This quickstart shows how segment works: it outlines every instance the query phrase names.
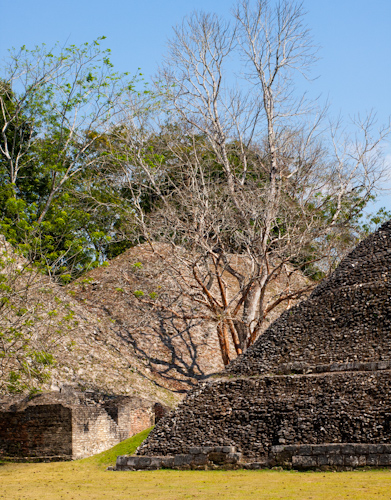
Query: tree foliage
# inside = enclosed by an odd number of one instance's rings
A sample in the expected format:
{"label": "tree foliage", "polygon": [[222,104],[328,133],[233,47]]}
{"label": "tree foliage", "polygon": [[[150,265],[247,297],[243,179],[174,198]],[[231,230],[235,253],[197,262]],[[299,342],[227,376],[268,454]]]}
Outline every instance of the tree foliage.
{"label": "tree foliage", "polygon": [[[177,265],[167,264],[167,269],[181,288],[183,298],[203,309],[201,316],[215,323],[224,364],[248,348],[265,327],[268,317],[276,308],[306,296],[321,278],[327,276],[345,254],[371,227],[362,221],[363,212],[385,175],[380,146],[389,129],[376,129],[373,115],[354,121],[354,134],[347,134],[341,123],[331,123],[326,110],[295,91],[295,78],[307,77],[317,55],[301,4],[287,0],[274,4],[267,0],[239,0],[228,23],[214,14],[194,13],[176,27],[152,91],[136,92],[137,79],[114,73],[108,50],[100,50],[101,39],[79,47],[12,51],[0,79],[0,232],[41,270],[66,282],[107,258],[114,257],[131,245],[148,242],[159,255],[159,243],[170,244]],[[167,308],[160,291],[146,297],[142,290],[134,290],[136,297],[156,308]],[[376,223],[389,216],[385,211],[371,220]]]}
{"label": "tree foliage", "polygon": [[[215,323],[225,365],[232,359],[231,345],[239,355],[253,343],[264,327],[268,315],[281,303],[290,304],[304,296],[315,286],[316,280],[328,275],[343,255],[362,235],[361,215],[384,174],[380,145],[389,130],[384,128],[376,132],[373,116],[355,122],[356,134],[349,137],[339,123],[331,124],[326,133],[327,112],[294,91],[294,76],[306,75],[317,54],[310,33],[306,26],[301,5],[286,0],[274,6],[266,0],[238,2],[231,24],[212,14],[194,13],[177,26],[156,83],[165,107],[153,116],[137,111],[145,108],[145,101],[134,100],[115,139],[114,156],[118,179],[132,204],[133,223],[139,228],[134,234],[142,241],[169,243],[179,265],[170,268],[185,296],[208,311],[208,318]],[[285,285],[274,294],[269,294],[279,279]],[[307,275],[308,281],[299,285],[295,276]],[[232,72],[232,60],[243,63]],[[166,307],[158,300],[153,300],[154,307]]]}
{"label": "tree foliage", "polygon": [[[22,47],[19,52],[11,51],[7,66],[3,70],[0,82],[0,177],[2,181],[0,191],[0,230],[12,244],[19,245],[27,256],[51,273],[61,275],[64,282],[102,261],[118,226],[121,210],[107,211],[107,205],[117,200],[115,186],[108,186],[100,173],[99,143],[116,120],[126,96],[134,92],[135,77],[131,79],[115,72],[109,58],[111,51],[100,49],[101,38],[90,44],[49,50],[44,46],[32,50]],[[92,189],[89,180],[93,178],[93,189],[85,197],[85,189]],[[86,201],[92,197],[101,208]]]}

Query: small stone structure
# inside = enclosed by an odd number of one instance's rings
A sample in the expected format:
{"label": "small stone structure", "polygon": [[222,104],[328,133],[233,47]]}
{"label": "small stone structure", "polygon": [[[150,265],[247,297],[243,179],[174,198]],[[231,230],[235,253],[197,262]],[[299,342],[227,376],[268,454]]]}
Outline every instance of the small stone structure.
{"label": "small stone structure", "polygon": [[80,459],[101,452],[117,444],[121,441],[153,425],[157,419],[155,414],[161,415],[164,409],[161,405],[140,397],[124,396],[110,397],[91,392],[87,393],[66,391],[62,392],[41,394],[30,399],[26,398],[17,400],[9,397],[0,401],[0,458],[11,458],[15,460],[29,460],[46,461]]}
{"label": "small stone structure", "polygon": [[[341,263],[331,277],[320,284],[308,299],[282,314],[244,355],[237,358],[219,377],[199,385],[190,392],[174,413],[162,419],[136,453],[141,457],[174,456],[189,455],[194,447],[233,446],[243,456],[234,466],[251,468],[276,466],[304,468],[350,468],[358,466],[391,466],[391,220],[361,243]],[[119,458],[118,467],[141,465],[139,463]]]}

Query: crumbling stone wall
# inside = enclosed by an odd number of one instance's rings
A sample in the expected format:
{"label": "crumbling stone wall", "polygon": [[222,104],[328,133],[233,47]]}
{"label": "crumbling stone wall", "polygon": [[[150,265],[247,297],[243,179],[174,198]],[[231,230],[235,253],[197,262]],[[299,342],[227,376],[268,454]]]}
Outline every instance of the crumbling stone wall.
{"label": "crumbling stone wall", "polygon": [[270,466],[280,466],[302,470],[310,469],[333,470],[349,470],[359,467],[391,467],[391,444],[370,444],[344,443],[342,444],[302,445],[279,445],[272,448],[268,464]]}
{"label": "crumbling stone wall", "polygon": [[137,452],[141,455],[171,455],[187,453],[192,446],[233,445],[248,460],[266,461],[273,445],[336,443],[391,443],[391,370],[371,372],[329,373],[314,375],[272,376],[268,377],[224,380],[206,384],[190,394],[170,418],[164,418]]}
{"label": "crumbling stone wall", "polygon": [[293,363],[311,366],[333,363],[366,362],[391,360],[391,282],[382,284],[362,284],[354,288],[350,287],[328,292],[320,297],[316,296],[285,312],[258,340],[241,358],[237,358],[227,370],[230,374],[238,376],[266,373],[279,373],[282,365]]}
{"label": "crumbling stone wall", "polygon": [[41,457],[45,458],[50,457],[58,459],[72,459],[72,410],[59,404],[53,404],[51,405],[42,405],[35,407],[28,407],[22,411],[8,411],[0,412],[0,456],[11,457]]}
{"label": "crumbling stone wall", "polygon": [[[104,409],[108,413],[118,426],[120,432],[121,440],[128,438],[155,424],[161,417],[160,414],[156,415],[156,402],[155,404],[148,400],[125,396],[120,396],[108,401],[103,404]],[[163,416],[167,409],[162,405],[157,406],[160,408]]]}
{"label": "crumbling stone wall", "polygon": [[153,425],[155,420],[154,403],[142,398],[126,396],[108,397],[93,393],[77,393],[71,392],[42,394],[31,399],[14,400],[9,397],[0,404],[0,457],[37,458],[44,460],[66,460],[83,458],[103,451],[117,444],[121,441]]}
{"label": "crumbling stone wall", "polygon": [[279,373],[281,365],[297,362],[309,366],[330,363],[363,362],[391,360],[391,221],[382,226],[378,231],[362,242],[344,259],[329,279],[325,280],[314,290],[309,299],[293,307],[284,313],[276,320],[244,355],[239,357],[230,364],[226,372],[236,376],[257,375],[264,373]]}
{"label": "crumbling stone wall", "polygon": [[[384,451],[391,441],[391,223],[388,222],[355,249],[340,265],[332,276],[315,289],[309,299],[287,311],[266,330],[246,353],[235,360],[221,376],[220,380],[199,385],[187,397],[174,413],[161,421],[138,451],[139,456],[186,454],[194,446],[234,446],[242,454],[245,462],[269,464],[283,460],[280,447],[291,449],[290,461],[313,466],[328,465],[327,446],[341,445],[333,455],[334,465],[349,466],[372,463],[391,466],[391,455]],[[367,447],[365,453],[353,444],[361,444]],[[360,459],[354,458],[354,453],[360,453]]]}
{"label": "crumbling stone wall", "polygon": [[122,441],[119,427],[109,415],[102,408],[86,407],[76,407],[72,409],[72,459],[78,459],[90,456],[101,452],[108,449]]}

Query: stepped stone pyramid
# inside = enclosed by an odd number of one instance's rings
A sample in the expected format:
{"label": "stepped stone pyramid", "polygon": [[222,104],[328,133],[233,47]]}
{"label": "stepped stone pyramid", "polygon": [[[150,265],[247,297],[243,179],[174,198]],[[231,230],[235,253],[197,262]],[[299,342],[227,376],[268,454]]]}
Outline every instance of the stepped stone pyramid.
{"label": "stepped stone pyramid", "polygon": [[[245,354],[236,359],[220,377],[198,385],[172,414],[161,420],[137,453],[144,460],[151,456],[173,456],[217,452],[227,452],[233,458],[234,446],[241,455],[242,464],[265,466],[281,465],[297,467],[342,467],[391,465],[391,220],[355,248],[341,263],[331,277],[320,284],[308,299],[282,314]],[[211,464],[207,456],[205,461],[189,459],[174,462],[179,466],[184,463],[194,468],[196,463]],[[236,463],[239,459],[234,457],[229,463]]]}

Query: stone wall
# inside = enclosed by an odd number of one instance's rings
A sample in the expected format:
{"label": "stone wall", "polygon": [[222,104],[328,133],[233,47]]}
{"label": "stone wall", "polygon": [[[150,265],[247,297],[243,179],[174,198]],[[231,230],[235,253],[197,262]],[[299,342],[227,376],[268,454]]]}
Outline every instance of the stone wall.
{"label": "stone wall", "polygon": [[344,443],[340,444],[285,445],[272,446],[268,457],[262,461],[242,461],[242,454],[237,452],[234,446],[206,447],[191,447],[188,454],[182,454],[159,456],[117,456],[116,467],[108,469],[117,471],[134,470],[153,470],[167,468],[182,470],[214,470],[218,469],[229,470],[242,468],[247,469],[258,469],[270,467],[279,467],[302,470],[350,470],[361,467],[366,468],[391,467],[391,444]]}
{"label": "stone wall", "polygon": [[86,407],[76,407],[72,409],[72,459],[78,459],[87,457],[104,451],[116,445],[122,440],[119,427],[109,415],[102,408]]}
{"label": "stone wall", "polygon": [[162,405],[157,406],[150,401],[139,398],[133,398],[125,396],[121,396],[110,401],[106,402],[103,406],[106,411],[113,419],[120,429],[121,440],[128,438],[155,424],[161,417],[160,412],[156,415],[155,408],[159,408],[163,415],[166,411],[165,407]]}
{"label": "stone wall", "polygon": [[351,443],[337,444],[310,445],[286,445],[272,447],[267,466],[281,466],[287,468],[293,468],[301,470],[314,469],[328,470],[333,469],[342,470],[351,469],[359,467],[391,467],[391,444],[383,444]]}
{"label": "stone wall", "polygon": [[306,375],[276,376],[221,380],[204,384],[190,394],[172,415],[161,421],[138,451],[138,455],[171,455],[188,453],[190,448],[196,446],[216,446],[231,445],[236,447],[246,460],[267,461],[273,445],[339,443],[391,443],[391,370],[371,372],[342,372]]}
{"label": "stone wall", "polygon": [[174,456],[125,456],[118,456],[115,468],[109,468],[112,470],[122,471],[127,470],[154,470],[162,468],[169,468],[181,470],[196,470],[219,469],[230,469],[237,468],[243,464],[240,463],[241,457],[241,453],[237,453],[235,447],[231,446],[215,447],[191,447],[188,454],[178,454]]}
{"label": "stone wall", "polygon": [[153,425],[155,421],[155,408],[153,402],[142,398],[129,396],[111,397],[93,393],[77,393],[71,392],[42,394],[31,399],[26,398],[17,400],[10,397],[0,402],[0,456],[22,459],[60,460],[79,459],[107,450],[121,441]]}
{"label": "stone wall", "polygon": [[[219,379],[197,386],[172,415],[161,421],[138,451],[139,456],[170,455],[186,454],[193,446],[235,446],[243,455],[244,464],[277,464],[287,456],[288,464],[315,467],[322,466],[391,465],[391,455],[387,450],[391,440],[391,222],[388,222],[355,249],[340,265],[329,279],[323,281],[306,300],[282,314],[257,340],[244,354],[233,361]],[[369,446],[365,452],[353,444]]]}
{"label": "stone wall", "polygon": [[334,363],[363,362],[375,362],[391,360],[391,282],[373,284],[361,284],[355,288],[349,287],[327,292],[325,295],[316,296],[285,312],[258,340],[242,357],[237,358],[227,369],[227,373],[238,376],[266,373],[280,373],[282,364],[297,363],[312,366]]}
{"label": "stone wall", "polygon": [[51,459],[64,460],[72,458],[72,410],[59,404],[53,404],[49,405],[42,405],[35,407],[28,407],[24,410],[20,411],[8,411],[0,412],[0,457],[40,457],[43,459]]}

